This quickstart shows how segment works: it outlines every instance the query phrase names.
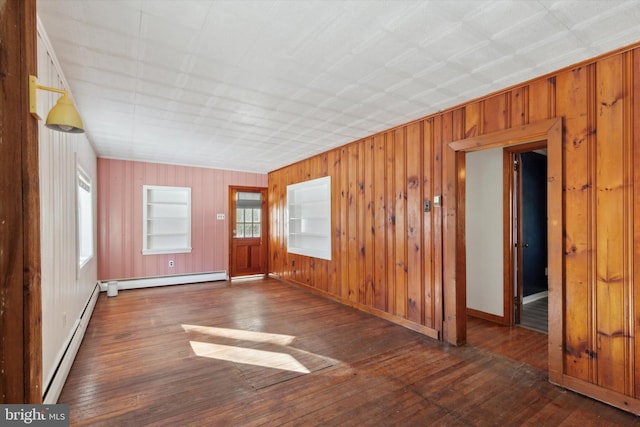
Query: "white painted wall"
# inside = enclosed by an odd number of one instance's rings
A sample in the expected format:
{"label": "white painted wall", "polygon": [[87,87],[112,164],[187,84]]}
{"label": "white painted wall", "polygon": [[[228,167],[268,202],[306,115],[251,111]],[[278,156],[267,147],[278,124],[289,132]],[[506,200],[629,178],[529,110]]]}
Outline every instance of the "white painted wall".
{"label": "white painted wall", "polygon": [[[60,363],[65,351],[81,321],[82,312],[90,300],[97,281],[97,247],[96,243],[97,181],[96,155],[86,135],[55,132],[44,127],[44,120],[39,123],[39,156],[41,227],[43,368],[43,393],[52,382],[56,368]],[[82,269],[78,269],[77,255],[76,210],[76,164],[80,165],[92,180],[94,211],[94,257],[85,264]],[[68,88],[42,25],[38,21],[38,78],[40,84],[60,88]],[[43,119],[60,95],[38,89],[38,110]],[[70,360],[76,355],[74,351]],[[57,394],[52,400],[57,400]]]}
{"label": "white painted wall", "polygon": [[499,316],[503,316],[503,273],[504,269],[503,250],[503,176],[503,163],[502,148],[466,153],[466,241],[467,307]]}

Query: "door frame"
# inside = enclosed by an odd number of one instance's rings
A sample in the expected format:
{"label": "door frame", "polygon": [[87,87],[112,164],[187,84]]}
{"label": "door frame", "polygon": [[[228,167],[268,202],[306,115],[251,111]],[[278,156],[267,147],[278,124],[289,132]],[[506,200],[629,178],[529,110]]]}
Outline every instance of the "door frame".
{"label": "door frame", "polygon": [[[267,205],[268,187],[240,186],[229,185],[228,192],[228,207],[229,225],[228,229],[229,275],[229,280],[234,277],[234,272],[233,246],[234,230],[236,214],[235,209],[235,201],[232,196],[236,192],[259,192],[262,194],[261,209],[261,224],[262,234],[261,255],[264,261],[264,272],[260,274],[268,275],[269,269],[268,254],[269,236],[268,203]],[[241,276],[235,276],[236,277],[243,277]]]}
{"label": "door frame", "polygon": [[564,209],[562,201],[562,145],[563,139],[562,118],[558,117],[466,139],[451,142],[444,147],[443,160],[443,187],[446,191],[443,195],[444,219],[443,254],[445,258],[443,269],[443,290],[444,308],[443,319],[446,325],[443,329],[443,339],[454,344],[463,344],[466,340],[466,271],[465,253],[466,249],[465,228],[465,156],[467,152],[500,147],[507,147],[546,140],[548,153],[547,189],[549,301],[549,381],[558,384],[563,384],[563,335],[564,327],[563,304],[564,300],[563,283],[563,214]]}
{"label": "door frame", "polygon": [[[522,281],[523,249],[521,245],[514,251],[515,244],[523,242],[521,222],[522,218],[522,180],[520,172],[518,176],[518,183],[514,179],[514,166],[513,156],[522,153],[547,148],[547,140],[541,140],[533,142],[507,146],[503,148],[503,226],[505,267],[504,276],[504,303],[505,323],[512,327],[519,322],[522,312]],[[516,322],[515,297],[518,297],[518,322]],[[519,292],[515,292],[514,285],[516,278]],[[515,265],[519,267],[517,272],[513,270]],[[519,191],[516,196],[516,187]],[[519,167],[523,167],[520,162]]]}

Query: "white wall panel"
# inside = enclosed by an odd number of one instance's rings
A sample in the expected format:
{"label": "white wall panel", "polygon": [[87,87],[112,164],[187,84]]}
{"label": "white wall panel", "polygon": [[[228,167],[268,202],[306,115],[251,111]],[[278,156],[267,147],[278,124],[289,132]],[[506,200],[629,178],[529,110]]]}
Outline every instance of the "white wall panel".
{"label": "white wall panel", "polygon": [[[41,218],[42,294],[43,370],[43,392],[47,388],[79,322],[82,312],[90,297],[97,281],[97,255],[79,270],[77,259],[76,191],[76,172],[78,163],[92,179],[94,212],[94,255],[96,251],[96,236],[95,221],[97,185],[96,155],[85,134],[69,134],[52,131],[44,127],[44,119],[39,125],[40,199]],[[68,89],[54,55],[40,24],[38,30],[38,78],[41,85]],[[39,109],[43,118],[61,95],[41,90],[37,90]]]}
{"label": "white wall panel", "polygon": [[466,157],[466,229],[467,291],[467,307],[486,313],[503,316],[503,288],[504,284],[503,273],[504,269],[503,250],[503,220],[502,215],[503,193],[503,164],[502,149],[498,148],[468,153]]}

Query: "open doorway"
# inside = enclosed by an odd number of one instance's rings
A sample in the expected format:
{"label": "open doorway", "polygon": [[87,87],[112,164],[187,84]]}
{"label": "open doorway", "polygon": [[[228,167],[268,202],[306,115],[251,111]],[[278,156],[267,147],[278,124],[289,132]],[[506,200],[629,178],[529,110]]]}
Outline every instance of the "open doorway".
{"label": "open doorway", "polygon": [[[547,162],[547,228],[548,250],[547,258],[548,278],[548,368],[549,380],[556,384],[563,384],[563,330],[564,326],[563,311],[563,236],[562,173],[562,118],[554,118],[505,130],[454,141],[449,143],[444,151],[443,188],[447,189],[444,195],[446,201],[455,201],[455,205],[444,205],[447,209],[446,220],[447,232],[443,239],[443,250],[452,262],[443,264],[443,281],[444,319],[452,319],[443,330],[443,338],[447,341],[458,345],[466,342],[467,334],[467,316],[459,316],[467,310],[467,282],[469,275],[466,269],[469,242],[465,222],[466,217],[469,213],[466,206],[469,190],[466,186],[472,179],[467,176],[467,154],[474,152],[546,141],[548,153]],[[513,305],[513,299],[510,304],[505,304],[509,311]],[[506,265],[513,265],[510,255]],[[482,246],[474,247],[478,252],[482,251]],[[511,250],[505,250],[504,254],[511,254]],[[515,328],[526,332],[525,328]],[[507,280],[505,284],[512,285]]]}
{"label": "open doorway", "polygon": [[515,146],[499,147],[467,153],[465,162],[466,174],[465,193],[466,281],[467,313],[472,316],[508,326],[521,325],[544,333],[548,333],[548,270],[547,266],[548,250],[547,225],[547,157],[546,140]]}

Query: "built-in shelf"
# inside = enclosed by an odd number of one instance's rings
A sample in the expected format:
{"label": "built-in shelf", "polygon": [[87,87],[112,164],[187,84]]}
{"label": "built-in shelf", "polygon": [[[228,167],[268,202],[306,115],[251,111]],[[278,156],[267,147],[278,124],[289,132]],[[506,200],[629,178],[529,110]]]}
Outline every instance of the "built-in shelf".
{"label": "built-in shelf", "polygon": [[287,186],[287,223],[288,227],[287,238],[288,252],[313,257],[331,260],[331,176],[320,178]]}
{"label": "built-in shelf", "polygon": [[191,253],[191,188],[185,187],[151,186],[146,184],[143,188],[143,254]]}

